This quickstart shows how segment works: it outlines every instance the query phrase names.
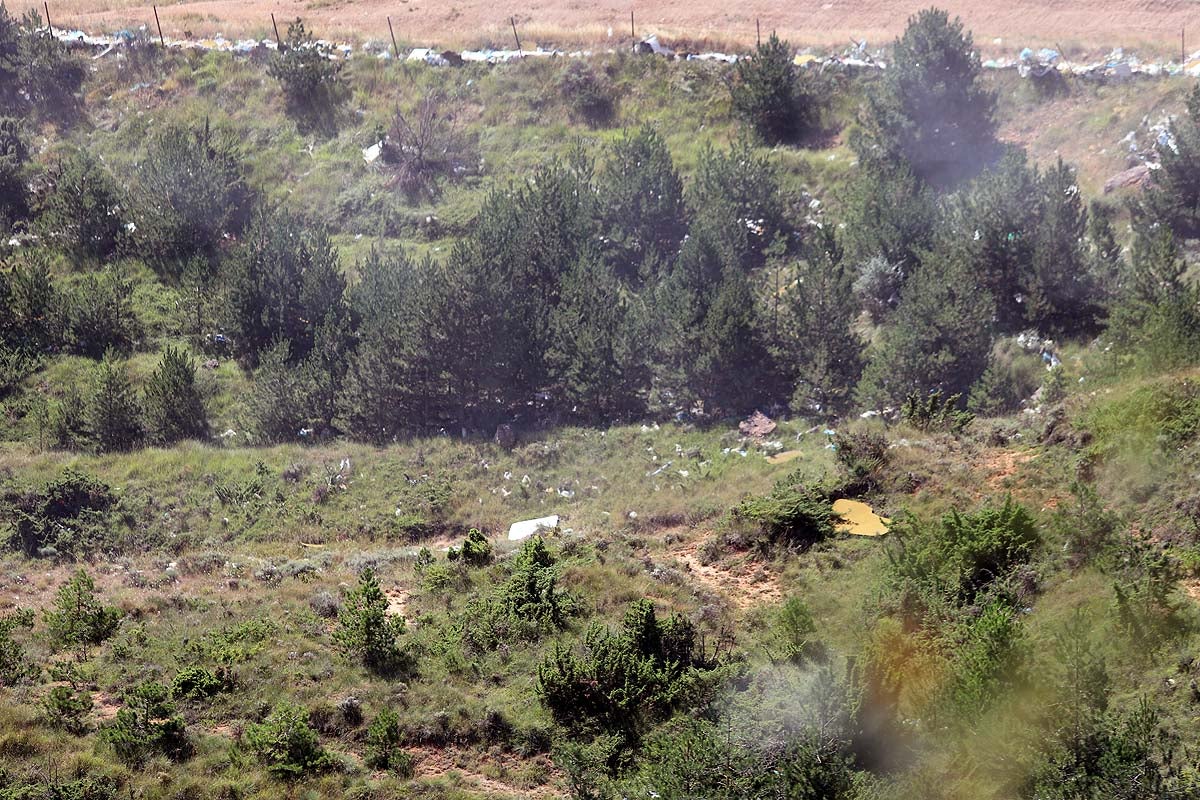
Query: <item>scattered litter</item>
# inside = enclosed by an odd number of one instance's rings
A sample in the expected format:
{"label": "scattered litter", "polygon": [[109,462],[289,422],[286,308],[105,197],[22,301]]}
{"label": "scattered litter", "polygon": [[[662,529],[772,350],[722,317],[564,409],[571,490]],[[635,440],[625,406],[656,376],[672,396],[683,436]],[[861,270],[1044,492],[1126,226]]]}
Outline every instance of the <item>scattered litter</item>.
{"label": "scattered litter", "polygon": [[646,472],[646,477],[655,477],[661,474],[669,468],[673,464],[673,460],[666,462],[656,469],[650,472]]}
{"label": "scattered litter", "polygon": [[380,156],[382,151],[383,143],[384,142],[380,141],[375,144],[362,150],[362,155],[365,162],[369,164],[375,162]]}
{"label": "scattered litter", "polygon": [[[1200,50],[1179,61],[1144,61],[1118,47],[1105,57],[1091,63],[1068,62],[1059,51],[1047,48],[1036,51],[1025,47],[1014,56],[988,59],[981,63],[985,69],[1014,70],[1024,77],[1040,77],[1055,71],[1087,78],[1128,78],[1136,74],[1200,77]],[[404,60],[439,67],[455,66],[467,62],[499,64],[526,58],[551,57],[584,58],[594,54],[590,51],[567,51],[548,49],[439,51],[424,47],[411,50]],[[841,52],[823,56],[803,52],[794,56],[792,64],[808,69],[848,68],[885,70],[884,49],[870,51],[866,40],[853,42]],[[227,52],[247,57],[278,50],[275,39],[230,41],[218,35],[207,39],[164,39],[167,48]],[[93,58],[103,58],[116,48],[137,46],[133,32],[123,31],[113,35],[90,35],[80,30],[54,29],[54,36],[68,45],[93,48],[97,51]],[[662,43],[657,36],[650,36],[633,45],[635,52],[677,59],[734,63],[744,56],[719,52],[678,52]],[[315,43],[332,60],[348,60],[356,50],[353,45],[320,40]],[[393,58],[386,43],[369,42],[357,49],[384,61]]]}
{"label": "scattered litter", "polygon": [[519,541],[530,537],[543,530],[552,530],[558,527],[560,518],[558,514],[550,516],[516,522],[510,526],[507,537],[509,541]]}
{"label": "scattered litter", "polygon": [[853,535],[873,537],[880,536],[888,532],[891,520],[877,515],[867,504],[860,501],[845,499],[838,499],[833,504],[832,509],[841,519],[835,526],[836,530]]}

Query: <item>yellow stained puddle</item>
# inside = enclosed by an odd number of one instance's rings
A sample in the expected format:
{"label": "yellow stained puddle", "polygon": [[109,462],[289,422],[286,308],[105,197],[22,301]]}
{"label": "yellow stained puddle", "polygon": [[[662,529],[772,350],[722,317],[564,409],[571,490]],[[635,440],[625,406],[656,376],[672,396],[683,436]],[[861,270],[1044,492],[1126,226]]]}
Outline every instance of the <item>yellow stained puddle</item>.
{"label": "yellow stained puddle", "polygon": [[802,455],[802,450],[790,450],[770,456],[766,459],[768,463],[775,464],[785,463],[794,460]]}
{"label": "yellow stained puddle", "polygon": [[836,530],[853,535],[876,537],[887,533],[891,520],[877,515],[867,504],[860,501],[845,499],[839,499],[834,502],[832,508],[835,514],[839,515],[841,519],[836,525]]}

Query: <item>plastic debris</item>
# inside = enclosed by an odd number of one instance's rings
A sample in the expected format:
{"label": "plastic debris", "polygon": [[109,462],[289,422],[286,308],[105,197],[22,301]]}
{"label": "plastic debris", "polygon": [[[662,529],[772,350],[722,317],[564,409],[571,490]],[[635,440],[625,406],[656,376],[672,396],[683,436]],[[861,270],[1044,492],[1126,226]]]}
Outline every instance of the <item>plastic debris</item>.
{"label": "plastic debris", "polygon": [[558,527],[560,518],[558,514],[550,516],[516,522],[510,525],[507,537],[509,541],[519,541],[530,537],[543,530],[552,530]]}

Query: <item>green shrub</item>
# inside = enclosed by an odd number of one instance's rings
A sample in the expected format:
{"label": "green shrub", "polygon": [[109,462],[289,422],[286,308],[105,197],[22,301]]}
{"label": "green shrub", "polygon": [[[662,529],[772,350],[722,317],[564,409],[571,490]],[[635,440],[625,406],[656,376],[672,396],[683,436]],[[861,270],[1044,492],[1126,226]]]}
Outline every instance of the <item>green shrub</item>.
{"label": "green shrub", "polygon": [[86,692],[78,692],[70,686],[54,686],[42,701],[42,709],[47,723],[53,727],[78,735],[85,733],[87,729],[86,717],[93,707],[92,696]]}
{"label": "green shrub", "polygon": [[448,552],[448,558],[452,561],[460,559],[468,565],[477,567],[484,566],[492,560],[492,546],[484,534],[475,528],[471,528],[464,541],[461,549],[451,548]]}
{"label": "green shrub", "polygon": [[559,80],[559,89],[570,110],[589,125],[597,126],[607,124],[612,118],[615,111],[615,91],[607,76],[584,61],[573,59],[563,71]]}
{"label": "green shrub", "polygon": [[177,673],[171,684],[171,697],[178,700],[193,700],[206,698],[225,690],[226,682],[222,677],[203,667],[188,667]]}
{"label": "green shrub", "polygon": [[702,704],[712,688],[703,678],[717,666],[697,650],[693,625],[677,614],[660,624],[649,599],[631,603],[619,633],[594,623],[585,634],[581,655],[569,646],[557,643],[538,668],[538,697],[557,722],[577,733],[594,733],[598,731],[635,733],[644,723],[658,718],[680,704]]}
{"label": "green shrub", "polygon": [[60,649],[73,649],[81,661],[86,658],[88,647],[101,644],[115,632],[124,613],[119,609],[102,605],[96,593],[94,580],[83,569],[79,569],[71,579],[58,590],[53,609],[42,613],[52,645]]}
{"label": "green shrub", "polygon": [[764,496],[747,498],[731,510],[731,517],[736,521],[746,521],[758,525],[769,537],[770,541],[787,545],[807,546],[831,536],[834,531],[834,516],[829,498],[824,492],[801,484],[804,475],[798,471],[777,482],[773,489]]}
{"label": "green shrub", "polygon": [[377,715],[368,728],[366,750],[363,761],[371,769],[390,770],[402,778],[412,777],[414,770],[414,758],[402,748],[403,738],[398,715],[389,709],[385,709]]}
{"label": "green shrub", "polygon": [[0,508],[12,528],[9,544],[28,555],[81,555],[95,551],[107,542],[108,513],[117,503],[117,498],[109,486],[97,478],[68,467],[59,476],[39,489],[10,489],[4,496]]}
{"label": "green shrub", "polygon": [[22,20],[23,31],[20,50],[22,87],[34,110],[46,117],[71,117],[79,108],[79,94],[86,76],[84,62],[62,42],[48,32],[38,11],[30,9]]}
{"label": "green shrub", "polygon": [[250,661],[262,650],[265,642],[277,629],[268,619],[263,619],[248,619],[236,625],[207,633],[202,637],[189,642],[185,650],[194,657],[210,659],[222,665],[229,666]]}
{"label": "green shrub", "polygon": [[901,417],[905,422],[922,431],[945,431],[957,434],[962,434],[974,419],[974,414],[961,409],[962,396],[957,393],[944,398],[940,391],[934,391],[926,395],[916,392],[910,393],[906,398],[901,408]]}
{"label": "green shrub", "polygon": [[901,584],[909,583],[919,590],[929,591],[959,605],[970,603],[987,587],[1006,578],[1013,568],[1029,561],[1040,540],[1034,517],[1025,507],[1008,497],[1002,506],[985,506],[969,514],[951,512],[932,524],[911,523],[894,527],[894,547],[890,554],[894,579]]}
{"label": "green shrub", "polygon": [[816,635],[816,625],[811,611],[802,598],[794,596],[787,599],[779,608],[775,616],[768,648],[770,657],[776,661],[784,660],[799,663],[821,652],[821,647]]}
{"label": "green shrub", "polygon": [[889,459],[889,444],[885,435],[881,432],[868,429],[860,429],[848,431],[840,431],[833,437],[836,459],[846,474],[849,490],[864,492],[876,487],[882,478]]}
{"label": "green shrub", "polygon": [[269,772],[277,777],[288,779],[298,779],[309,773],[320,772],[330,767],[333,761],[321,745],[317,734],[308,723],[308,715],[303,707],[287,702],[281,702],[262,723],[246,726],[245,740],[249,748]]}
{"label": "green shrub", "polygon": [[187,758],[193,749],[186,732],[185,723],[170,700],[170,690],[163,684],[147,681],[125,694],[123,707],[118,712],[112,723],[101,730],[101,738],[113,746],[118,756],[125,762],[135,765],[143,764],[151,755],[160,753],[174,760]]}

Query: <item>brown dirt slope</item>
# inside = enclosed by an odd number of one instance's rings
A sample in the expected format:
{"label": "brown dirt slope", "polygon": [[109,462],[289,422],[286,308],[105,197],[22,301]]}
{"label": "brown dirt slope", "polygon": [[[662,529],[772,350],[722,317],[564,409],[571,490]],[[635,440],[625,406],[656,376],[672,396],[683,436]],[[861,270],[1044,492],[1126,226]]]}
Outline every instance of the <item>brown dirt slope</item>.
{"label": "brown dirt slope", "polygon": [[[509,5],[482,0],[457,0],[451,3],[417,0],[184,0],[158,9],[166,34],[174,37],[189,31],[199,36],[222,31],[227,37],[268,34],[272,11],[281,22],[301,15],[321,35],[346,39],[387,41],[387,16],[391,16],[398,38],[410,42],[451,46],[488,42],[511,45],[510,15],[515,15],[525,43],[621,43],[629,38],[631,6],[635,14],[639,34],[658,33],[668,37],[731,45],[753,43],[757,18],[765,31],[774,29],[795,43],[842,47],[852,38],[866,38],[874,47],[897,36],[909,15],[928,4],[905,0],[753,0],[734,4],[716,0],[593,0],[527,0]],[[1181,29],[1190,27],[1195,44],[1200,45],[1200,0],[1079,0],[1069,3],[1040,0],[940,0],[936,4],[960,16],[982,47],[1010,52],[1019,46],[1057,43],[1071,51],[1104,49],[1120,46],[1171,55],[1179,52]],[[143,0],[61,0],[50,3],[54,24],[96,30],[145,24],[153,28],[153,11]],[[41,1],[17,0],[9,8],[41,7]]]}

